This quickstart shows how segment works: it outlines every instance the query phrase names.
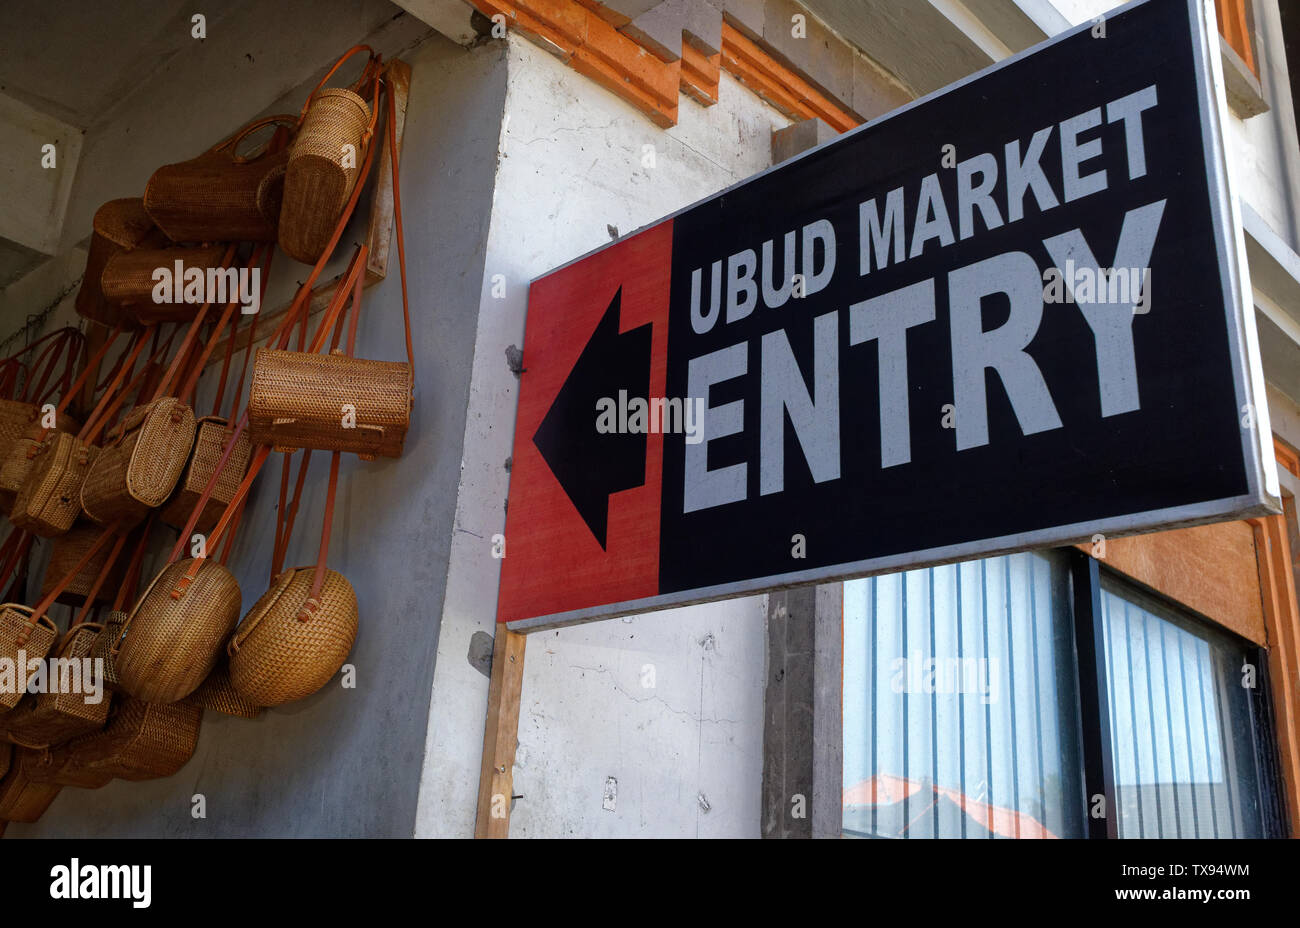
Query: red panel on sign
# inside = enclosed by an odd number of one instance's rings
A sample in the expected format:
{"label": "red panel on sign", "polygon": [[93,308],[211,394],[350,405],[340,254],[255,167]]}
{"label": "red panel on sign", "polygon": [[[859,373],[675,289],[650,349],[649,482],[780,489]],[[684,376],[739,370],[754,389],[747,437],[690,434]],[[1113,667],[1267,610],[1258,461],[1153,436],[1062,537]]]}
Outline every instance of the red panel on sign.
{"label": "red panel on sign", "polygon": [[[650,324],[649,396],[665,394],[668,315],[673,223],[666,221],[534,282],[530,288],[520,398],[514,443],[510,498],[497,621],[507,621],[654,596],[658,593],[659,539],[663,437],[657,432],[647,435],[644,484],[609,494],[604,548],[567,491],[533,439],[608,312],[617,312],[619,334]],[[590,412],[593,428],[598,413],[593,402]]]}

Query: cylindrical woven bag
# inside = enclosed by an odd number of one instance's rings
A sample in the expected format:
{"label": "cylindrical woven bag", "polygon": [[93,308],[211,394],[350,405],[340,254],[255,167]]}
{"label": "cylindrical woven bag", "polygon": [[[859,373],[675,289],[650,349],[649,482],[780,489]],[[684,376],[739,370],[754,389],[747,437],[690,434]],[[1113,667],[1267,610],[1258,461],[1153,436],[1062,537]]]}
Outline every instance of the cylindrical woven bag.
{"label": "cylindrical woven bag", "polygon": [[193,559],[186,559],[168,565],[150,584],[129,617],[114,663],[120,690],[153,703],[171,704],[190,695],[210,673],[238,619],[241,602],[240,590],[234,575],[221,564],[205,559],[192,583],[187,586],[179,583]]}
{"label": "cylindrical woven bag", "polygon": [[232,241],[271,242],[276,241],[288,152],[287,148],[274,153],[268,145],[251,158],[239,155],[237,149],[247,134],[267,125],[278,124],[292,127],[296,121],[292,115],[279,115],[257,120],[244,127],[233,136],[197,158],[158,168],[151,177],[144,194],[144,208],[168,237],[177,242],[225,242]]}
{"label": "cylindrical woven bag", "polygon": [[349,582],[338,572],[327,569],[317,607],[304,622],[299,617],[310,593],[315,567],[285,570],[252,608],[228,644],[231,684],[249,701],[262,706],[274,706],[302,698],[319,690],[337,673],[352,648],[358,628],[357,596]]}
{"label": "cylindrical woven bag", "polygon": [[291,258],[313,265],[321,257],[356,182],[363,162],[371,123],[371,109],[363,98],[349,89],[329,88],[318,91],[313,98],[289,154],[285,177],[278,240],[280,246]]}
{"label": "cylindrical woven bag", "polygon": [[186,702],[161,705],[125,696],[114,700],[107,725],[102,731],[82,737],[69,745],[71,756],[70,766],[85,773],[99,773],[122,779],[137,781],[171,776],[178,772],[193,755],[197,743],[203,708]]}
{"label": "cylindrical woven bag", "polygon": [[95,523],[106,526],[118,523],[125,527],[136,525],[153,509],[163,505],[175,487],[188,461],[196,430],[196,422],[192,409],[173,397],[162,397],[135,410],[113,429],[102,451],[92,464],[82,485],[81,506]]}
{"label": "cylindrical woven bag", "polygon": [[[102,529],[84,521],[75,525],[66,533],[54,539],[39,596],[43,598],[52,592],[57,583],[77,566],[102,533]],[[54,601],[68,606],[79,606],[86,600],[112,552],[111,546],[103,544],[90,560],[67,584]],[[125,566],[120,558],[115,563],[107,579],[96,592],[96,602],[110,601],[121,583]]]}
{"label": "cylindrical woven bag", "polygon": [[[226,303],[238,293],[231,289],[233,278],[229,269],[222,271],[221,267],[226,250],[225,246],[213,245],[200,247],[177,247],[158,249],[140,249],[115,255],[108,262],[102,275],[102,289],[106,299],[112,304],[126,308],[132,319],[142,324],[185,321],[192,320],[205,301],[210,289],[206,282],[212,269],[226,275]],[[195,293],[192,289],[187,298],[185,276],[191,269],[197,269],[204,274],[204,285]],[[159,269],[166,269],[172,282],[170,287],[156,278],[155,271]],[[155,289],[166,298],[161,301],[156,300]]]}
{"label": "cylindrical woven bag", "polygon": [[119,690],[119,681],[116,670],[116,662],[113,650],[118,643],[129,615],[124,611],[118,610],[107,613],[102,623],[103,629],[95,640],[90,653],[91,660],[101,662],[105,690],[114,691]]}
{"label": "cylindrical woven bag", "polygon": [[261,348],[256,351],[247,410],[253,444],[268,444],[279,450],[305,448],[356,453],[364,458],[401,456],[413,404],[413,368],[409,363],[363,360],[337,353],[319,354]]}
{"label": "cylindrical woven bag", "polygon": [[15,498],[10,517],[15,526],[42,537],[54,537],[70,530],[81,512],[81,488],[92,463],[99,452],[99,448],[82,443],[72,432],[60,431],[50,433],[43,442],[30,448],[32,463],[27,476]]}
{"label": "cylindrical woven bag", "polygon": [[27,823],[37,822],[58,795],[62,787],[56,784],[41,781],[38,765],[42,751],[17,747],[8,772],[0,783],[0,821]]}
{"label": "cylindrical woven bag", "polygon": [[101,286],[105,266],[114,255],[140,247],[157,248],[166,244],[166,237],[157,229],[145,210],[141,198],[129,198],[110,201],[101,206],[95,215],[84,276],[75,303],[76,312],[85,318],[111,326],[121,323],[133,323],[122,307],[110,303],[105,299]]}
{"label": "cylindrical woven bag", "polygon": [[[207,416],[197,420],[196,436],[189,461],[173,495],[160,512],[161,521],[176,528],[183,528],[217,467],[227,442],[234,431],[223,416]],[[195,526],[195,531],[206,534],[214,527],[222,512],[233,497],[248,468],[252,447],[248,432],[243,430],[237,437],[234,448]]]}
{"label": "cylindrical woven bag", "polygon": [[261,713],[263,708],[245,699],[233,686],[230,679],[228,660],[222,658],[201,685],[187,698],[188,702],[231,716],[245,718],[257,718]]}
{"label": "cylindrical woven bag", "polygon": [[[7,444],[0,439],[0,509],[7,513],[11,511],[18,494],[31,471],[40,444],[38,440],[44,431],[40,423],[34,419],[18,438]],[[75,435],[81,426],[77,421],[60,413],[56,418],[58,431]]]}
{"label": "cylindrical woven bag", "polygon": [[[0,660],[9,660],[16,666],[19,661],[43,660],[54,645],[58,633],[57,628],[46,614],[33,618],[33,608],[17,603],[0,605]],[[12,709],[23,695],[19,692],[10,692],[5,688],[0,688],[0,711]]]}
{"label": "cylindrical woven bag", "polygon": [[[54,659],[50,661],[50,689],[60,691],[29,694],[11,711],[0,715],[0,728],[18,742],[31,747],[53,746],[103,727],[108,717],[110,698],[104,690],[82,676],[83,659],[89,657],[94,642],[103,626],[92,623],[83,623],[71,629],[61,643]],[[97,691],[98,701],[88,701]]]}

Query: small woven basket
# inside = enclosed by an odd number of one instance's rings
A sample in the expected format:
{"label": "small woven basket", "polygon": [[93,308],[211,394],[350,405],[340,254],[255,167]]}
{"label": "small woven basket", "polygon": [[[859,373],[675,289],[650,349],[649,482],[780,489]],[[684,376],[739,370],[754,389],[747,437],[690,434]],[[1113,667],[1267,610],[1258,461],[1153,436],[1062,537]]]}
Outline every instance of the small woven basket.
{"label": "small woven basket", "polygon": [[27,477],[16,496],[11,512],[11,520],[17,527],[43,537],[53,537],[69,531],[81,513],[80,493],[82,485],[93,461],[100,451],[98,447],[85,445],[72,433],[60,431],[49,434],[41,444],[32,446],[29,452],[32,462]]}
{"label": "small woven basket", "polygon": [[277,451],[304,448],[355,453],[364,458],[401,456],[413,406],[413,369],[409,363],[365,360],[335,354],[318,354],[261,348],[256,352],[247,410],[253,443],[272,445]]}
{"label": "small woven basket", "polygon": [[[187,248],[140,249],[115,255],[107,262],[102,279],[102,288],[106,299],[112,304],[126,308],[134,320],[142,324],[191,321],[210,295],[209,270],[221,269],[226,250],[223,245]],[[195,292],[185,281],[185,277],[193,268],[203,273],[203,285]],[[225,303],[238,296],[230,283],[234,279],[228,270],[222,272],[225,285]],[[155,272],[165,268],[172,281],[170,288],[156,278]],[[161,301],[156,299],[155,289],[166,298]],[[181,299],[172,302],[173,295]],[[180,266],[179,278],[177,270],[178,261]]]}
{"label": "small woven basket", "polygon": [[114,429],[103,450],[90,467],[81,490],[81,507],[93,521],[106,527],[118,522],[123,528],[139,524],[151,509],[160,507],[173,491],[188,461],[196,430],[196,421],[192,409],[173,397],[163,397],[135,410]]}
{"label": "small woven basket", "polygon": [[239,616],[241,597],[237,580],[228,569],[212,560],[204,560],[192,584],[184,585],[179,582],[193,561],[187,558],[167,566],[151,583],[129,617],[114,663],[120,690],[153,703],[169,704],[188,697],[210,674]]}
{"label": "small woven basket", "polygon": [[313,265],[321,257],[357,180],[365,154],[371,120],[371,111],[364,98],[349,89],[329,88],[318,91],[313,98],[290,152],[285,175],[278,241],[285,253],[299,261]]}
{"label": "small woven basket", "polygon": [[[50,685],[49,689],[60,691],[29,694],[11,711],[0,716],[0,728],[17,741],[28,746],[48,747],[97,730],[107,722],[110,699],[101,687],[86,683],[82,674],[83,659],[89,657],[95,640],[102,630],[102,626],[94,623],[83,623],[70,630],[61,643],[54,659],[50,661],[49,680],[59,680],[59,686]],[[88,701],[87,697],[97,691],[100,698],[97,702]],[[76,691],[65,692],[75,681],[79,684]]]}
{"label": "small woven basket", "polygon": [[230,678],[237,692],[255,705],[274,706],[306,697],[326,685],[344,663],[354,643],[358,627],[357,600],[352,586],[339,572],[327,570],[317,606],[303,617],[310,593],[315,567],[285,570],[249,612],[229,642]]}
{"label": "small woven basket", "polygon": [[[0,606],[0,661],[7,660],[13,662],[10,666],[17,666],[19,661],[43,660],[54,645],[58,633],[57,628],[46,614],[34,619],[32,608],[21,604],[10,603]],[[0,688],[0,710],[14,709],[23,693]]]}
{"label": "small woven basket", "polygon": [[[39,595],[42,600],[54,589],[58,582],[74,570],[88,551],[99,540],[103,530],[83,521],[54,540]],[[71,606],[80,606],[90,594],[112,551],[111,545],[102,545],[83,568],[72,578],[54,601]],[[106,602],[112,599],[122,582],[125,566],[122,559],[117,559],[105,582],[96,593],[96,602]]]}
{"label": "small woven basket", "polygon": [[83,737],[69,744],[72,767],[87,774],[95,773],[135,781],[167,777],[177,773],[193,755],[197,743],[203,708],[184,702],[162,705],[124,696],[114,700],[107,725],[102,731]]}
{"label": "small woven basket", "polygon": [[[224,417],[208,416],[197,420],[196,436],[189,461],[175,491],[160,513],[161,521],[178,529],[183,529],[217,467],[227,443],[234,431]],[[234,496],[248,468],[252,447],[247,430],[242,430],[236,440],[235,446],[194,528],[198,532],[206,534],[215,526],[225,508]]]}
{"label": "small woven basket", "polygon": [[131,198],[110,201],[101,206],[95,215],[84,275],[75,303],[76,312],[85,318],[111,326],[121,323],[134,324],[120,305],[114,305],[105,299],[102,289],[102,279],[106,265],[114,255],[140,247],[155,248],[163,246],[167,238],[157,229],[145,210],[141,198]]}
{"label": "small woven basket", "polygon": [[102,671],[104,686],[107,691],[114,692],[119,689],[119,681],[116,670],[115,656],[113,652],[120,639],[129,614],[119,610],[109,612],[102,622],[103,629],[95,640],[90,653],[91,660],[100,662],[98,666],[102,666]]}

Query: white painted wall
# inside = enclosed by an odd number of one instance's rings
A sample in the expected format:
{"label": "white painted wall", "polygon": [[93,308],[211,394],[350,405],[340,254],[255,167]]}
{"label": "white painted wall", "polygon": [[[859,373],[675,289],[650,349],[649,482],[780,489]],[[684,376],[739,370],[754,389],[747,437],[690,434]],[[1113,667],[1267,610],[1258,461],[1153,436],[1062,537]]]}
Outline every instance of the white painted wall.
{"label": "white painted wall", "polygon": [[[469,835],[473,831],[488,679],[466,659],[474,632],[493,634],[500,563],[490,555],[491,535],[503,531],[518,382],[506,365],[506,347],[522,345],[528,281],[611,240],[610,225],[622,236],[770,166],[770,132],[789,123],[724,73],[718,105],[706,108],[682,97],[677,127],[661,131],[636,110],[523,39],[509,38],[508,87],[464,446],[460,493],[435,675],[417,828],[419,835]],[[751,598],[547,633],[528,640],[515,791],[522,794],[511,821],[514,835],[758,835],[764,664],[762,597]],[[614,813],[602,810],[602,790],[609,775],[622,783]],[[644,663],[656,664],[657,688],[642,689],[638,674]],[[505,298],[492,297],[493,276],[505,280]],[[648,150],[656,166],[643,166]],[[696,799],[706,795],[709,813]]]}

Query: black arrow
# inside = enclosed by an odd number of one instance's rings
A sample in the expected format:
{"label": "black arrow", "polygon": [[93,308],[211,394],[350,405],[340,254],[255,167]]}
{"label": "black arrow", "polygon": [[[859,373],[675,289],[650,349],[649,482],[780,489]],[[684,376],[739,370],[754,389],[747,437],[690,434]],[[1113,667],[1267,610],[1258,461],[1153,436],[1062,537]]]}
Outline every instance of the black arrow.
{"label": "black arrow", "polygon": [[619,332],[621,296],[620,286],[533,437],[533,441],[574,506],[604,550],[607,539],[608,501],[610,494],[644,485],[647,435],[597,431],[597,402],[604,397],[618,403],[620,390],[626,391],[627,397],[648,399],[651,352],[651,323],[624,333]]}

